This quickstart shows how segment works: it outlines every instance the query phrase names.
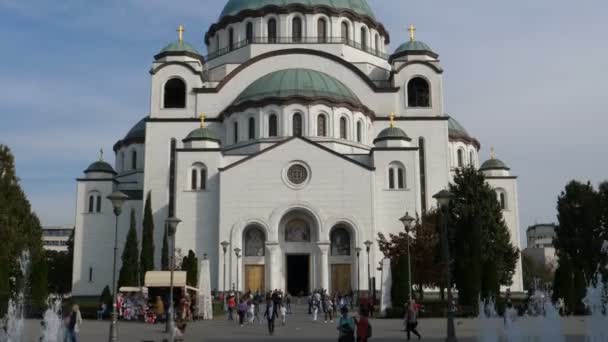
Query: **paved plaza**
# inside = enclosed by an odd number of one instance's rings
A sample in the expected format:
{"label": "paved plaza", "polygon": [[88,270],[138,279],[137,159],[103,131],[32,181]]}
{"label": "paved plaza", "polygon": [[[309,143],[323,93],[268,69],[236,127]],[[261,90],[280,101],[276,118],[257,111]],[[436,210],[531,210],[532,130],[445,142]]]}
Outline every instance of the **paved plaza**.
{"label": "paved plaza", "polygon": [[[289,316],[287,325],[283,327],[278,320],[275,333],[272,337],[268,335],[265,324],[241,327],[234,322],[227,321],[224,317],[209,321],[202,321],[190,323],[185,334],[185,341],[190,342],[243,341],[337,341],[337,335],[335,323],[313,322],[303,308],[299,308],[294,314]],[[119,322],[120,341],[132,342],[153,341],[161,341],[168,336],[162,332],[165,325],[152,325],[140,323]],[[371,320],[374,335],[371,341],[405,341],[405,334],[402,330],[402,322],[398,320]],[[109,321],[85,321],[82,328],[80,341],[87,342],[107,341]],[[445,336],[446,326],[445,319],[421,319],[419,329],[423,336],[422,341],[442,341]],[[564,318],[562,329],[567,341],[584,341],[585,323],[584,318],[578,317]],[[456,319],[456,328],[459,341],[476,341],[480,328],[477,321],[472,319]],[[23,342],[37,341],[40,326],[38,321],[27,321],[26,338]],[[536,332],[544,327],[533,319],[528,319],[520,322],[526,328]],[[495,326],[495,331],[502,333],[502,319],[496,319],[489,322]]]}

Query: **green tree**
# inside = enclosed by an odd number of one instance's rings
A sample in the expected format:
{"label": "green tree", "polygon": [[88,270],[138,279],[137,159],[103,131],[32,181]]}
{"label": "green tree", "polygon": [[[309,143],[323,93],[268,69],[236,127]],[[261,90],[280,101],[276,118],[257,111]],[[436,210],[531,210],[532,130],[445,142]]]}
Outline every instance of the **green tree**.
{"label": "green tree", "polygon": [[113,303],[113,297],[109,286],[105,286],[100,296],[100,300],[99,298],[100,303],[104,303],[106,304],[108,309],[111,310]]}
{"label": "green tree", "polygon": [[542,263],[536,262],[533,258],[528,255],[522,254],[522,265],[524,288],[526,290],[531,294],[535,287],[535,280],[538,279],[542,284],[546,284],[552,282],[554,278],[554,273],[551,267]]}
{"label": "green tree", "polygon": [[169,248],[168,243],[168,234],[167,227],[165,224],[165,227],[163,237],[163,242],[161,252],[161,269],[167,271],[165,270],[170,270]]}
{"label": "green tree", "polygon": [[472,167],[457,169],[453,184],[450,185],[450,191],[455,195],[450,207],[449,227],[449,239],[451,247],[453,264],[453,280],[458,290],[460,304],[476,307],[479,298],[498,298],[500,285],[507,286],[511,284],[520,252],[512,245],[510,233],[502,215],[502,211],[495,192],[486,182],[483,174]]}
{"label": "green tree", "polygon": [[135,211],[131,209],[130,218],[130,228],[128,232],[122,256],[122,265],[119,276],[118,285],[119,287],[126,286],[135,286],[139,285],[139,273],[138,254],[139,256],[138,246]]}
{"label": "green tree", "polygon": [[66,294],[71,291],[72,275],[72,259],[69,252],[49,251],[45,251],[48,269],[48,292],[56,294]]}
{"label": "green tree", "polygon": [[147,271],[155,270],[154,261],[154,253],[155,249],[154,244],[154,220],[151,207],[151,193],[148,192],[145,203],[142,238],[142,246],[140,258],[140,284],[144,284],[145,274]]}
{"label": "green tree", "polygon": [[29,275],[30,279],[29,279],[31,295],[30,296],[30,302],[33,312],[31,313],[42,313],[46,307],[46,303],[48,296],[48,285],[47,280],[48,272],[46,256],[44,251],[40,249],[40,251],[32,255],[31,271]]}
{"label": "green tree", "polygon": [[193,251],[189,249],[188,255],[184,257],[182,262],[181,269],[187,272],[187,284],[190,286],[196,287],[198,282],[198,259]]}
{"label": "green tree", "polygon": [[408,271],[407,254],[403,254],[391,259],[391,269],[392,279],[391,296],[392,304],[393,308],[399,308],[403,307],[408,300],[409,296],[408,277]]}

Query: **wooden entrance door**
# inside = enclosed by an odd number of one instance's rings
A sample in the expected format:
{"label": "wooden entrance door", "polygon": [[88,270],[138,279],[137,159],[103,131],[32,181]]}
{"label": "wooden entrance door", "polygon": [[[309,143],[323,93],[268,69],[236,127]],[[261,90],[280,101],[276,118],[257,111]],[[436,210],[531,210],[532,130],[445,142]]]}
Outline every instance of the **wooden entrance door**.
{"label": "wooden entrance door", "polygon": [[245,265],[245,284],[244,291],[250,291],[255,292],[259,290],[260,292],[264,293],[266,289],[265,288],[265,269],[264,265]]}
{"label": "wooden entrance door", "polygon": [[332,288],[332,292],[338,291],[342,293],[347,293],[351,291],[351,264],[333,264],[331,268],[332,268],[332,282],[331,284]]}

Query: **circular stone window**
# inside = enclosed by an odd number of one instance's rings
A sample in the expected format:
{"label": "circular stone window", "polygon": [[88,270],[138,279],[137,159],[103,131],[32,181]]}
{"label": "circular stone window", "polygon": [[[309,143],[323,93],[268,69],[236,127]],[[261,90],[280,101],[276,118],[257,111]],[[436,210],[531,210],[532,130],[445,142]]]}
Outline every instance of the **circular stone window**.
{"label": "circular stone window", "polygon": [[293,162],[286,167],[283,172],[283,178],[286,184],[290,187],[296,189],[300,189],[304,187],[309,182],[311,173],[309,167],[305,164],[301,162]]}

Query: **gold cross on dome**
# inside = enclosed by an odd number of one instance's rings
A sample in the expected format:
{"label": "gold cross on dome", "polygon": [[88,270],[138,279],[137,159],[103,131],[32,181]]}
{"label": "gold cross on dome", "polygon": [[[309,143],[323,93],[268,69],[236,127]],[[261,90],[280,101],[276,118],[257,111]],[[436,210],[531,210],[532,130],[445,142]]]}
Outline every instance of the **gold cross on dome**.
{"label": "gold cross on dome", "polygon": [[205,115],[204,113],[200,113],[199,117],[200,119],[200,128],[205,128]]}
{"label": "gold cross on dome", "polygon": [[415,35],[416,29],[414,25],[412,24],[411,23],[408,29],[410,38],[410,41],[414,41],[415,39]]}
{"label": "gold cross on dome", "polygon": [[178,29],[177,30],[178,34],[178,38],[179,42],[182,42],[183,40],[183,35],[185,31],[185,29],[183,25],[179,25]]}
{"label": "gold cross on dome", "polygon": [[491,147],[490,157],[492,160],[496,159],[496,156],[494,147]]}
{"label": "gold cross on dome", "polygon": [[102,161],[103,161],[103,157],[104,151],[102,147],[100,150],[100,156],[99,160]]}
{"label": "gold cross on dome", "polygon": [[395,125],[395,116],[394,112],[392,112],[389,117],[390,117],[390,126],[392,129]]}

